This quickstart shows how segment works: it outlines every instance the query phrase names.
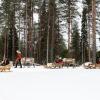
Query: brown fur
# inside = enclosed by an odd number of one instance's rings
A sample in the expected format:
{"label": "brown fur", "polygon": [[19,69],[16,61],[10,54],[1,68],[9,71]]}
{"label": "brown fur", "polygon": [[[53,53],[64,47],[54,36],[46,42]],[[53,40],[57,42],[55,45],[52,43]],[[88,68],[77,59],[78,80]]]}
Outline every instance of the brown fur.
{"label": "brown fur", "polygon": [[62,68],[63,67],[63,63],[54,63],[56,69],[57,68]]}
{"label": "brown fur", "polygon": [[75,59],[73,58],[63,58],[64,65],[66,66],[75,65]]}
{"label": "brown fur", "polygon": [[49,63],[44,67],[47,68],[62,68],[63,67],[63,63]]}
{"label": "brown fur", "polygon": [[9,65],[1,66],[0,67],[0,72],[3,72],[10,71],[11,67],[11,64],[7,64]]}
{"label": "brown fur", "polygon": [[96,68],[99,69],[100,69],[100,64],[96,64]]}

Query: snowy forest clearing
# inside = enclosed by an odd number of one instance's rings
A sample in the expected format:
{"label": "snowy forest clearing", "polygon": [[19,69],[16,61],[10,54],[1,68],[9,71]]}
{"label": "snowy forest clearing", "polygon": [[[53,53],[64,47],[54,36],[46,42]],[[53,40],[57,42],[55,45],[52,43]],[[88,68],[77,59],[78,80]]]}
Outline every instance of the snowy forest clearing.
{"label": "snowy forest clearing", "polygon": [[[0,100],[100,100],[100,58],[100,9],[100,0],[0,0],[0,61],[4,60],[0,69],[1,70],[0,75]],[[12,68],[9,65],[8,67],[9,61],[13,61],[14,66]],[[31,66],[35,64],[45,64],[45,66]],[[83,62],[92,62],[85,67]],[[62,62],[62,58],[69,58],[64,60],[66,62]],[[26,67],[21,65],[31,65]],[[82,66],[78,66],[81,62]],[[16,65],[20,64],[20,68]],[[48,65],[49,62],[53,62],[52,63]],[[21,57],[25,57],[24,59]],[[21,63],[21,59],[23,60]],[[93,65],[97,65],[96,67]],[[36,15],[33,14],[38,14]]]}
{"label": "snowy forest clearing", "polygon": [[100,70],[98,69],[84,69],[83,67],[69,68],[65,68],[65,67],[61,69],[44,69],[43,66],[37,66],[34,68],[13,68],[12,67],[11,72],[4,72],[0,73],[0,100],[100,100],[100,95],[99,97],[100,89]]}

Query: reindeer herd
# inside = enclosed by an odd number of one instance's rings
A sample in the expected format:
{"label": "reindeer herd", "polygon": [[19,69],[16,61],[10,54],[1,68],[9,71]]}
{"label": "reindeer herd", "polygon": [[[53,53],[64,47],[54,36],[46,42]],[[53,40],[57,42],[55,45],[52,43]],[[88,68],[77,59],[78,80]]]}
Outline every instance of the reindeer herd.
{"label": "reindeer herd", "polygon": [[[58,68],[69,67],[73,67],[74,68],[80,65],[76,64],[76,62],[74,58],[63,58],[61,62],[59,62],[47,63],[46,65],[42,65],[46,68],[50,68],[51,69]],[[22,61],[21,60],[23,66],[30,66],[28,65],[33,66],[35,67],[35,65],[34,58],[26,58],[28,59],[23,58]],[[86,70],[87,69],[100,69],[100,64],[93,64],[89,62],[90,63],[85,64],[87,63],[83,64],[83,66]],[[0,66],[0,72],[3,72],[10,71],[10,70],[13,66],[13,62],[8,63],[10,64],[4,66]]]}
{"label": "reindeer herd", "polygon": [[46,63],[48,64],[44,66],[47,68],[63,68],[64,66],[69,67],[73,67],[74,68],[78,65],[75,63],[75,59],[73,58],[64,58],[63,57],[62,62],[56,63],[58,62],[48,63]]}

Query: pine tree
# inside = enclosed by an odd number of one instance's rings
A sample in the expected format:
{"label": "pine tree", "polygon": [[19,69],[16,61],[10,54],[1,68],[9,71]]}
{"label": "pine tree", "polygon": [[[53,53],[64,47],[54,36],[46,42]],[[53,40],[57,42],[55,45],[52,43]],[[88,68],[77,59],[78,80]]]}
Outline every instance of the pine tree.
{"label": "pine tree", "polygon": [[92,57],[93,55],[93,64],[97,63],[96,62],[96,0],[93,0],[92,3],[92,26],[93,40],[93,44],[92,48],[93,52],[92,50],[93,54]]}
{"label": "pine tree", "polygon": [[90,44],[91,38],[90,39],[91,35],[91,32],[90,34],[91,30],[91,25],[92,21],[91,21],[92,19],[91,14],[92,16],[92,1],[90,0],[83,0],[83,6],[87,8],[87,24],[88,28],[87,26],[88,38],[88,45],[89,43],[88,48],[88,55],[89,59],[88,57],[89,61],[91,61],[91,45],[90,47],[91,42]]}
{"label": "pine tree", "polygon": [[73,55],[72,53],[73,57],[73,59],[74,57],[76,61],[79,61],[80,59],[80,37],[78,28],[78,24],[75,20],[73,27],[72,40],[72,51]]}
{"label": "pine tree", "polygon": [[[27,12],[26,16],[27,28],[27,55],[28,57],[32,57],[32,51],[33,49],[32,42],[33,38],[32,40],[33,33],[32,35],[33,31],[33,0],[26,0],[26,14]],[[30,51],[30,52],[29,53],[29,51]]]}
{"label": "pine tree", "polygon": [[[14,60],[16,51],[18,48],[17,42],[18,40],[17,34],[15,26],[15,4],[16,2],[11,0],[7,1],[9,0],[3,0],[2,4],[3,12],[3,19],[6,19],[4,20],[5,24],[5,29],[7,29],[7,32],[6,32],[8,40],[8,47],[6,48],[7,50],[5,51],[8,51],[8,54],[6,53],[7,54],[9,59]],[[12,34],[12,37],[9,37],[9,34]]]}
{"label": "pine tree", "polygon": [[43,1],[43,5],[41,7],[40,22],[40,34],[41,40],[40,44],[41,42],[40,46],[41,44],[40,48],[41,52],[40,53],[40,58],[39,56],[40,60],[39,59],[40,63],[46,63],[46,59],[47,45],[47,15],[46,8],[46,4],[45,0]]}
{"label": "pine tree", "polygon": [[55,7],[55,1],[53,0],[49,0],[48,9],[48,28],[47,41],[47,62],[53,62],[54,58],[53,59],[54,55],[54,46],[55,36],[54,38],[55,34],[55,13],[56,13],[55,9],[56,5]]}
{"label": "pine tree", "polygon": [[88,56],[87,58],[88,53],[87,46],[88,48],[88,44],[87,37],[88,39],[87,34],[87,17],[86,16],[87,12],[87,8],[84,7],[83,9],[82,16],[82,23],[81,36],[81,44],[82,52],[81,50],[82,58],[82,63],[86,61],[88,61]]}
{"label": "pine tree", "polygon": [[73,18],[75,18],[77,13],[76,2],[77,4],[78,0],[59,0],[60,2],[66,4],[66,13],[67,25],[68,25],[67,29],[68,33],[67,31],[68,35],[67,33],[68,39],[68,48],[69,58],[71,55],[71,40],[72,30]]}
{"label": "pine tree", "polygon": [[[60,32],[59,27],[59,17],[57,11],[57,6],[55,1],[53,0],[49,0],[48,11],[48,31],[47,40],[48,40],[47,44],[50,44],[46,47],[50,48],[48,50],[48,58],[49,56],[48,60],[49,62],[53,62],[56,56],[59,55],[60,57],[60,55],[63,50],[63,48],[66,46],[62,43],[64,43],[63,40],[63,38]],[[62,51],[61,49],[62,47]]]}

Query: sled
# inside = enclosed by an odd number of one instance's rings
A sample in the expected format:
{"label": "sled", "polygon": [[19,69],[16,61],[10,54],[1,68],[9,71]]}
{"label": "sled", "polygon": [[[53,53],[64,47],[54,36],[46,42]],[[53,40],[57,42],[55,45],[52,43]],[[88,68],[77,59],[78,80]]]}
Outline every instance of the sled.
{"label": "sled", "polygon": [[34,66],[35,68],[34,59],[35,58],[25,58],[25,57],[21,59],[21,61],[22,65],[27,66]]}
{"label": "sled", "polygon": [[3,72],[10,71],[10,70],[12,66],[11,64],[7,64],[9,65],[1,66],[0,67],[0,72]]}

